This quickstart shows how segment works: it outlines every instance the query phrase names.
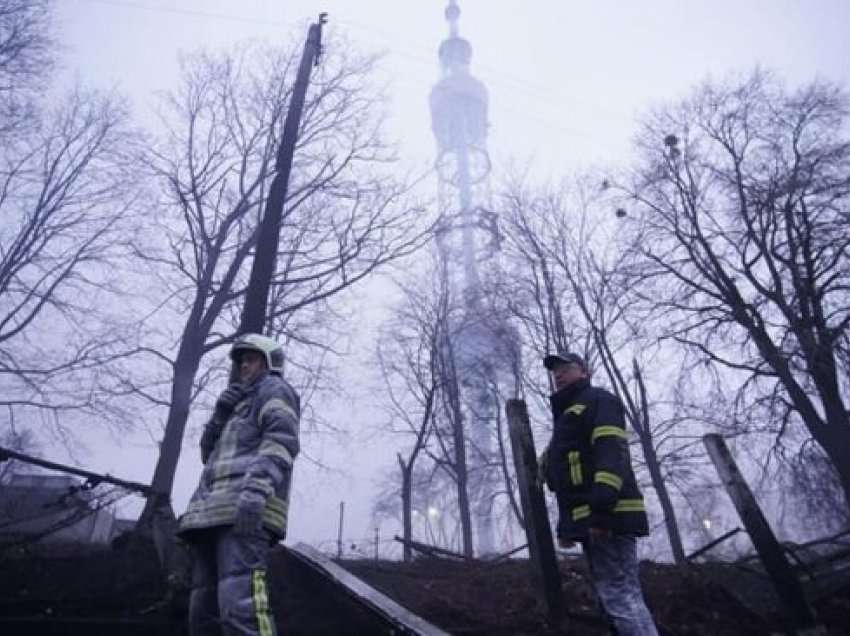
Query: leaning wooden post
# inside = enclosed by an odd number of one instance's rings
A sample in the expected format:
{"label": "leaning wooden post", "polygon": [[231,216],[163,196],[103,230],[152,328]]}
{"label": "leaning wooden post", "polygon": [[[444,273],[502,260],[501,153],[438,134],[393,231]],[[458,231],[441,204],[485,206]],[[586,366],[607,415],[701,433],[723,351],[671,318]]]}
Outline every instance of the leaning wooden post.
{"label": "leaning wooden post", "polygon": [[537,459],[530,427],[526,404],[523,400],[507,400],[506,410],[515,467],[529,550],[533,581],[538,594],[545,599],[550,620],[557,621],[564,615],[561,601],[561,584],[543,491],[537,483]]}
{"label": "leaning wooden post", "polygon": [[788,633],[802,635],[826,634],[823,628],[818,625],[816,615],[806,598],[802,585],[787,559],[783,550],[732,457],[722,437],[717,434],[708,434],[703,436],[703,442],[728,493],[738,513],[769,576],[780,602],[781,607],[788,620]]}

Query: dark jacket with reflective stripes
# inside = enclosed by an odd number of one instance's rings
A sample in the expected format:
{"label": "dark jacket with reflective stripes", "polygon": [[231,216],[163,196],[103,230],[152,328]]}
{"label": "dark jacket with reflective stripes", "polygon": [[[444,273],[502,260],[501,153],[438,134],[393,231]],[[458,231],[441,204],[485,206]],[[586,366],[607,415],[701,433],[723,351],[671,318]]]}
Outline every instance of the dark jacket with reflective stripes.
{"label": "dark jacket with reflective stripes", "polygon": [[245,489],[254,490],[267,498],[262,524],[277,538],[285,537],[292,464],[299,450],[300,401],[297,393],[283,378],[267,373],[251,383],[242,399],[225,422],[217,422],[214,418],[207,424],[201,446],[213,444],[212,451],[203,468],[199,485],[179,523],[179,534],[189,539],[195,530],[233,524],[236,516],[236,505],[240,492]]}
{"label": "dark jacket with reflective stripes", "polygon": [[549,396],[554,420],[553,434],[547,453],[547,484],[556,494],[559,510],[558,535],[566,539],[578,541],[587,537],[589,527],[606,528],[617,534],[648,535],[648,525],[643,500],[632,471],[625,427],[624,408],[618,397],[603,389],[591,386],[588,380],[581,380]]}

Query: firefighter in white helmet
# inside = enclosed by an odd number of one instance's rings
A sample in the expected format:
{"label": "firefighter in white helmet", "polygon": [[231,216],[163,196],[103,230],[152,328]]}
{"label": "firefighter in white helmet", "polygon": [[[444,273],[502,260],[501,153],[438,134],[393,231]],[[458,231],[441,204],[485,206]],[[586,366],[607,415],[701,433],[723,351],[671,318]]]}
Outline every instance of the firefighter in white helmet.
{"label": "firefighter in white helmet", "polygon": [[193,556],[192,586],[189,611],[190,636],[228,634],[273,635],[276,631],[268,600],[266,577],[268,555],[272,545],[285,536],[289,491],[293,461],[299,450],[300,403],[298,393],[282,378],[283,350],[274,339],[250,333],[237,338],[230,351],[230,357],[238,367],[240,380],[223,391],[217,400],[213,416],[204,429],[200,445],[204,466],[198,487],[180,521],[178,534],[190,545]]}

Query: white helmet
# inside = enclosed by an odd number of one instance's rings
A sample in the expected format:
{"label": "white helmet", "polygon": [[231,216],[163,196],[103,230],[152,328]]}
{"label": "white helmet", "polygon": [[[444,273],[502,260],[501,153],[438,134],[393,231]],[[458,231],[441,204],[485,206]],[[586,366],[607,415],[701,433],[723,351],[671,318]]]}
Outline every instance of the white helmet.
{"label": "white helmet", "polygon": [[264,356],[269,372],[281,375],[284,361],[284,355],[282,347],[272,338],[255,333],[249,333],[238,336],[231,348],[229,355],[232,361],[237,362],[237,352],[246,350],[259,352]]}

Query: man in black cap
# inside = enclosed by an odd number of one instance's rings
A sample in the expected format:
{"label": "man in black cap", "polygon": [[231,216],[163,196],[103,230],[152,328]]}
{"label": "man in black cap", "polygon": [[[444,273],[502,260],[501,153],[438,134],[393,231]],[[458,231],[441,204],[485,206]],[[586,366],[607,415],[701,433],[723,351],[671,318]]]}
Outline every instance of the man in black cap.
{"label": "man in black cap", "polygon": [[557,536],[559,547],[568,548],[576,542],[581,543],[599,603],[609,622],[619,636],[657,636],[657,630],[642,595],[638,573],[636,537],[648,535],[648,525],[642,496],[637,486],[630,462],[623,405],[619,398],[606,390],[591,385],[587,365],[582,357],[573,353],[561,353],[544,357],[544,365],[551,375],[555,388],[550,398],[554,422],[552,438],[541,462],[547,486],[556,494],[559,513]]}

